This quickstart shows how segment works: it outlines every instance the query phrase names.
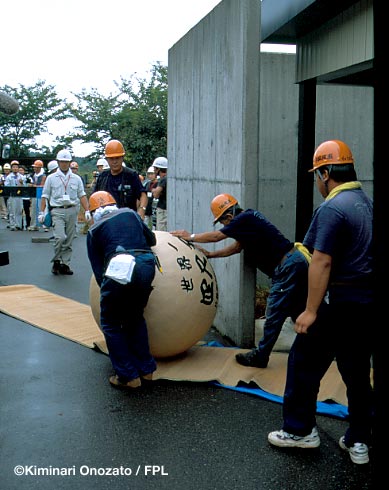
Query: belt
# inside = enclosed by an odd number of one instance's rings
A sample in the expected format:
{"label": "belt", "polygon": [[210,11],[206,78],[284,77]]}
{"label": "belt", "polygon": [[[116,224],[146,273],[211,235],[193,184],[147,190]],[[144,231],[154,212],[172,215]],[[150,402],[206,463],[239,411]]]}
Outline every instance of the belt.
{"label": "belt", "polygon": [[293,246],[281,259],[279,263],[279,267],[280,266],[284,263],[287,258],[289,254],[292,254],[297,251],[297,250],[296,246]]}
{"label": "belt", "polygon": [[70,208],[75,206],[73,205],[69,205],[67,206],[52,206],[53,209],[65,209]]}
{"label": "belt", "polygon": [[150,250],[136,249],[125,250],[132,255],[135,256],[137,256],[143,254],[150,253],[154,253]]}

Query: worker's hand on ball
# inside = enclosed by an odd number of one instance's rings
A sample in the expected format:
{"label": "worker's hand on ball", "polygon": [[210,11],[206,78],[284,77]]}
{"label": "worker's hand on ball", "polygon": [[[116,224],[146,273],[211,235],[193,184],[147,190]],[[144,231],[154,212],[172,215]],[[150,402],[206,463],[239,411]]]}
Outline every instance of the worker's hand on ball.
{"label": "worker's hand on ball", "polygon": [[190,233],[185,230],[177,230],[170,232],[172,235],[178,238],[183,238],[181,239],[189,240],[190,238]]}
{"label": "worker's hand on ball", "polygon": [[45,215],[44,212],[39,212],[38,218],[38,222],[41,224],[43,224],[45,219]]}

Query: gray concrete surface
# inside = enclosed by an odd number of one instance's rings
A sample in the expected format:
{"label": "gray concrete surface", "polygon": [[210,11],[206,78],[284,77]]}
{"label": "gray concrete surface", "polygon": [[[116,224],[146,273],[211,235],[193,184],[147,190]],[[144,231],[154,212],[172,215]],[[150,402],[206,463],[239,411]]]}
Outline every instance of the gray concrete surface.
{"label": "gray concrete surface", "polygon": [[[165,490],[366,490],[372,488],[372,464],[357,467],[338,447],[338,440],[347,427],[346,421],[320,415],[317,420],[322,442],[318,450],[278,450],[267,444],[267,433],[281,426],[281,405],[251,395],[204,383],[158,381],[148,390],[127,394],[116,390],[109,385],[108,376],[113,372],[107,356],[0,313],[1,376],[0,439],[0,486],[2,490],[58,489],[83,490],[147,490],[152,489]],[[0,220],[0,250],[9,249],[10,264],[0,268],[0,285],[32,284],[52,292],[88,304],[91,269],[86,256],[85,235],[80,235],[74,242],[73,276],[53,276],[50,271],[51,243],[32,243],[32,237],[48,235],[35,232],[11,232],[5,228],[6,221]],[[37,476],[40,468],[69,468],[67,476]],[[103,473],[107,467],[119,472],[139,471],[138,475],[89,475],[96,468]],[[18,466],[31,474],[17,476]]]}
{"label": "gray concrete surface", "polygon": [[[211,201],[216,194],[227,193],[234,195],[243,207],[258,209],[280,229],[291,241],[302,238],[295,236],[297,191],[299,118],[301,88],[296,82],[297,70],[304,61],[316,69],[319,58],[280,53],[260,52],[261,3],[256,0],[223,0],[197,24],[172,46],[169,52],[168,155],[169,160],[168,221],[169,230],[185,229],[197,234],[212,229]],[[373,87],[328,84],[317,86],[316,103],[315,138],[317,145],[328,139],[337,138],[347,142],[352,149],[357,166],[358,176],[367,192],[372,196],[373,184]],[[241,255],[213,261],[214,271],[220,279],[220,301],[215,323],[217,329],[242,347],[250,347],[254,341],[253,304],[252,298],[255,282],[263,286],[269,285],[268,277],[244,267]],[[302,1],[278,0],[276,9],[280,13],[289,12],[296,3],[301,5]],[[313,199],[316,206],[322,202],[321,194],[315,190]],[[211,250],[220,248],[221,243],[207,245]],[[344,43],[344,49],[352,46]]]}

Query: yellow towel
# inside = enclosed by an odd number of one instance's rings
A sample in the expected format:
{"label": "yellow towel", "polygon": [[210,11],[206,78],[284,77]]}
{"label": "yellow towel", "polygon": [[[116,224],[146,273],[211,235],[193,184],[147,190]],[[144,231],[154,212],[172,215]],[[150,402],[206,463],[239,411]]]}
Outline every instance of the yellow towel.
{"label": "yellow towel", "polygon": [[295,242],[295,244],[294,245],[297,250],[303,254],[306,259],[308,263],[310,263],[312,255],[311,254],[308,250],[303,244],[299,242]]}

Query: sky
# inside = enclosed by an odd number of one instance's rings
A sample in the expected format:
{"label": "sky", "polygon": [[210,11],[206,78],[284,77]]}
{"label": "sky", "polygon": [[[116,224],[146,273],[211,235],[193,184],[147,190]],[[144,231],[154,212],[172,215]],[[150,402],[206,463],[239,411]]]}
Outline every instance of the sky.
{"label": "sky", "polygon": [[[108,95],[116,91],[114,82],[120,82],[120,78],[131,79],[134,74],[142,78],[147,76],[153,64],[159,62],[164,65],[168,65],[168,50],[222,0],[22,0],[13,0],[2,3],[1,12],[2,21],[1,32],[3,49],[2,53],[0,86],[7,85],[17,88],[21,84],[31,86],[41,79],[54,86],[60,97],[71,99],[71,94],[96,88],[101,95]],[[56,132],[55,126],[49,131]]]}
{"label": "sky", "polygon": [[105,95],[115,91],[114,80],[119,81],[121,77],[129,79],[134,72],[143,77],[157,61],[167,66],[169,49],[221,1],[219,0],[27,0],[4,1],[1,10],[2,23],[1,32],[3,49],[0,85],[16,86],[21,83],[27,86],[32,85],[39,79],[54,85],[61,96],[65,96],[72,92],[79,92],[83,89],[96,88]]}

